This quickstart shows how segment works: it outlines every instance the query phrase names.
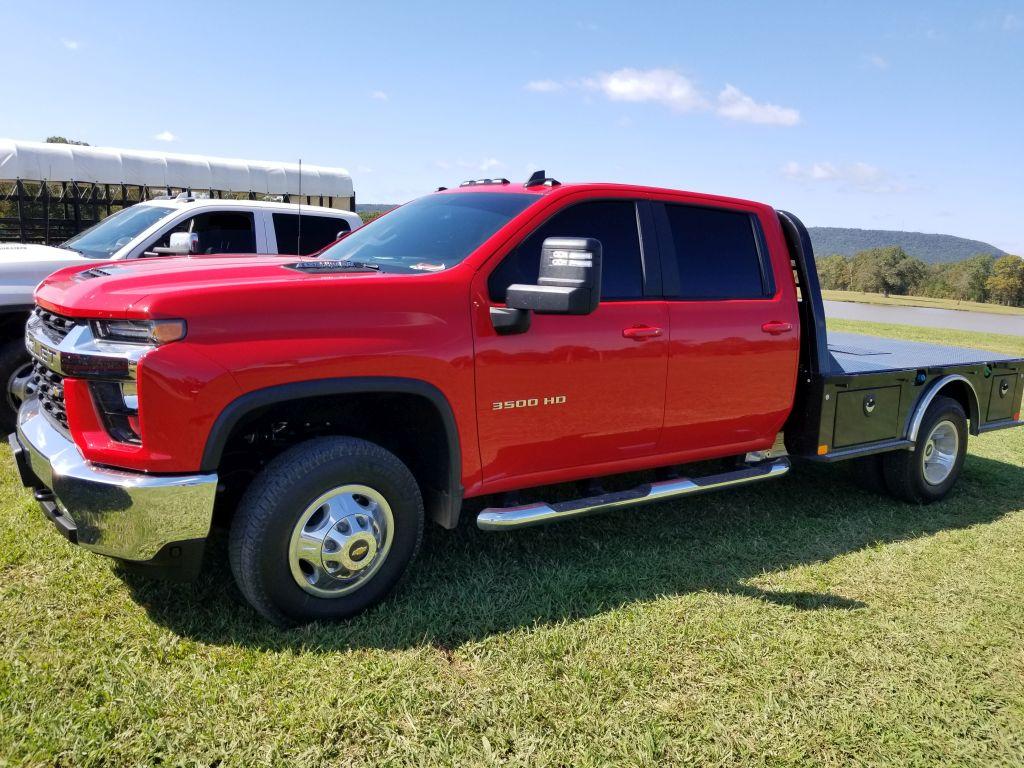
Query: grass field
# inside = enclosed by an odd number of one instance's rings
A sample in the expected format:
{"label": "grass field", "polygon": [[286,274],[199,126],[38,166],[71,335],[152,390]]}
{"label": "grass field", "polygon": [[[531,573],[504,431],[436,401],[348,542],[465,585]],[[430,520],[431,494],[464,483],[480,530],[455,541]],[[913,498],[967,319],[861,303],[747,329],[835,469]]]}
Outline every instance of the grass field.
{"label": "grass field", "polygon": [[[964,477],[951,499],[930,507],[909,506],[859,490],[839,467],[802,467],[778,483],[512,534],[484,534],[467,525],[454,533],[432,530],[407,585],[388,603],[351,623],[285,632],[264,625],[236,598],[226,567],[213,565],[194,586],[148,583],[117,572],[108,561],[79,551],[57,536],[15,481],[9,455],[0,462],[0,760],[6,765],[568,765],[933,765],[1021,766],[1024,751],[1024,429],[973,439]],[[981,346],[1018,353],[1024,340],[965,336]],[[842,329],[893,333],[893,328],[836,322]],[[953,342],[947,332],[914,330],[915,338]]]}
{"label": "grass field", "polygon": [[827,300],[852,302],[883,305],[932,308],[1014,315],[1024,315],[1024,307],[1012,307],[994,304],[914,296],[892,296],[886,297],[880,294],[850,291],[822,290],[823,298]]}

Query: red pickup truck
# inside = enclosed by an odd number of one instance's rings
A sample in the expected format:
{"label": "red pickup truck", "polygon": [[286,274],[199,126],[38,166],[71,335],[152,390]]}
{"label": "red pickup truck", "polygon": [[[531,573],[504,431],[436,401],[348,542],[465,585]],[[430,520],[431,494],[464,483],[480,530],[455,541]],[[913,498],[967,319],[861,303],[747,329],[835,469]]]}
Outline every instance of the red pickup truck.
{"label": "red pickup truck", "polygon": [[[968,435],[1019,425],[1024,361],[986,352],[827,333],[810,241],[797,217],[760,203],[664,189],[608,184],[561,184],[540,172],[523,185],[490,178],[437,192],[400,207],[312,257],[214,256],[66,268],[41,283],[25,340],[36,366],[10,442],[23,479],[56,527],[77,545],[160,574],[194,575],[212,525],[228,527],[230,564],[241,591],[261,614],[280,625],[350,616],[383,599],[405,573],[419,546],[425,519],[453,529],[467,498],[488,496],[492,503],[475,516],[480,529],[499,531],[781,477],[793,458],[825,462],[853,459],[865,480],[913,503],[936,501],[949,493],[963,465]],[[679,466],[698,462],[702,470],[689,476]]]}

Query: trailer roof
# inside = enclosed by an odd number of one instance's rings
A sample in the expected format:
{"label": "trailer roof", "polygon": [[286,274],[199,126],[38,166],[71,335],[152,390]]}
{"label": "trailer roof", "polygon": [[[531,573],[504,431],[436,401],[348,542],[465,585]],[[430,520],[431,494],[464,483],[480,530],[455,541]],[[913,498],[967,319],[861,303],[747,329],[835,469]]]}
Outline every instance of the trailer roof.
{"label": "trailer roof", "polygon": [[[0,180],[10,181],[19,180],[66,182],[72,181],[105,184],[127,184],[157,188],[180,188],[280,195],[300,195],[298,163],[246,160],[160,152],[0,139]],[[301,191],[302,196],[349,197],[353,195],[353,181],[345,169],[302,164]]]}

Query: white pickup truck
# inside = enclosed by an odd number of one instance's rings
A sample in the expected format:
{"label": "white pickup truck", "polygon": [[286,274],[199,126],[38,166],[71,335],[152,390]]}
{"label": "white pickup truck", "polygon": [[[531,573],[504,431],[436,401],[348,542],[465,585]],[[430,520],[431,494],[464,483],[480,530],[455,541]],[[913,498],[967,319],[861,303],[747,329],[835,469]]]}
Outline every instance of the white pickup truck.
{"label": "white pickup truck", "polygon": [[218,253],[311,254],[362,224],[357,213],[330,208],[282,203],[180,196],[173,199],[154,199],[125,208],[56,247],[34,244],[0,244],[0,382],[5,396],[0,403],[0,427],[10,432],[13,427],[23,383],[32,368],[24,344],[24,327],[33,303],[33,290],[45,277],[60,268],[89,261],[103,261],[179,255],[196,255]]}

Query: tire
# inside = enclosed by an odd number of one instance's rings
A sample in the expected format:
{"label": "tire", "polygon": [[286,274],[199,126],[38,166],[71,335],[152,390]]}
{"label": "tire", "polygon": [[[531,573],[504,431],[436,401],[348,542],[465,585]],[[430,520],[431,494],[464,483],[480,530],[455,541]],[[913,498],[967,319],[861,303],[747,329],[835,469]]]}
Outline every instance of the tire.
{"label": "tire", "polygon": [[[960,474],[966,455],[968,437],[967,418],[962,406],[954,399],[939,396],[928,406],[921,424],[916,445],[912,451],[899,451],[887,454],[883,457],[883,468],[887,487],[893,496],[912,503],[931,503],[943,499],[950,493]],[[948,467],[943,464],[945,456],[949,456]]]}
{"label": "tire", "polygon": [[243,494],[229,531],[229,559],[234,578],[247,601],[266,619],[282,628],[314,621],[334,621],[354,616],[386,598],[406,573],[419,548],[423,534],[424,510],[419,488],[411,472],[396,456],[372,442],[346,437],[317,438],[291,448],[270,462]]}
{"label": "tire", "polygon": [[888,490],[885,479],[883,464],[883,455],[875,454],[851,460],[849,466],[851,477],[859,486],[868,491],[879,494],[887,494]]}
{"label": "tire", "polygon": [[3,397],[0,403],[0,428],[5,436],[14,430],[16,423],[17,410],[21,400],[11,392],[11,387],[19,377],[28,375],[31,370],[31,359],[26,351],[23,339],[19,338],[3,342],[0,346],[0,386],[3,386]]}

